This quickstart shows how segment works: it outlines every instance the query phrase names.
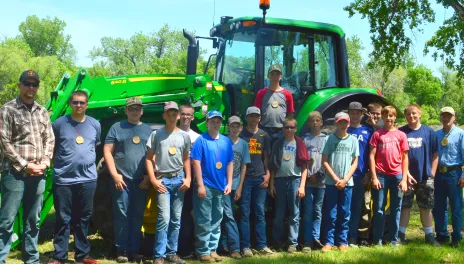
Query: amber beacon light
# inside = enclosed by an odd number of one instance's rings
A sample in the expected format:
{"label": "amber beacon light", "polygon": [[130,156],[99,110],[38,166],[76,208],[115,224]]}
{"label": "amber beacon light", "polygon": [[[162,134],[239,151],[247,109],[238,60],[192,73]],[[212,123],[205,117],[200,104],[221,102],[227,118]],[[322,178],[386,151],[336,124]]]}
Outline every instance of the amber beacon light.
{"label": "amber beacon light", "polygon": [[263,10],[264,11],[265,11],[270,8],[270,0],[260,0],[259,4],[259,8]]}

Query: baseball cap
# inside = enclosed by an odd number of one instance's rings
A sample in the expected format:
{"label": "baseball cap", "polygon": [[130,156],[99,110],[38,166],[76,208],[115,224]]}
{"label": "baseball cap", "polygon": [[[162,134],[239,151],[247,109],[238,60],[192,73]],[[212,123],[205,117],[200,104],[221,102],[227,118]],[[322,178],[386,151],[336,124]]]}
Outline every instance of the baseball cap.
{"label": "baseball cap", "polygon": [[351,102],[349,105],[349,110],[359,110],[363,111],[363,108],[361,103],[357,102]]}
{"label": "baseball cap", "polygon": [[22,82],[28,79],[35,79],[39,84],[40,82],[39,76],[36,71],[31,70],[26,70],[20,75],[19,82]]}
{"label": "baseball cap", "polygon": [[274,64],[270,66],[268,70],[268,74],[269,73],[273,71],[277,71],[281,73],[282,73],[282,70],[279,64]]}
{"label": "baseball cap", "polygon": [[126,107],[128,107],[134,105],[142,105],[142,102],[140,98],[136,97],[131,97],[126,100]]}
{"label": "baseball cap", "polygon": [[443,107],[440,111],[440,115],[444,113],[448,113],[454,116],[455,116],[455,110],[451,107]]}
{"label": "baseball cap", "polygon": [[346,120],[346,121],[350,122],[350,119],[348,114],[344,112],[340,112],[335,115],[335,123],[337,123],[342,120]]}
{"label": "baseball cap", "polygon": [[231,125],[229,124],[237,123],[242,124],[241,119],[237,116],[231,116],[228,120],[228,124]]}
{"label": "baseball cap", "polygon": [[254,106],[250,107],[248,107],[246,112],[246,116],[248,116],[250,114],[256,114],[261,115],[261,112],[259,108]]}
{"label": "baseball cap", "polygon": [[165,112],[172,109],[179,111],[179,107],[178,107],[177,103],[176,103],[172,101],[168,101],[170,102],[166,102],[164,108],[164,112]]}
{"label": "baseball cap", "polygon": [[218,111],[216,110],[212,110],[208,112],[207,116],[207,120],[211,119],[215,117],[220,117],[222,120],[223,118],[222,114]]}

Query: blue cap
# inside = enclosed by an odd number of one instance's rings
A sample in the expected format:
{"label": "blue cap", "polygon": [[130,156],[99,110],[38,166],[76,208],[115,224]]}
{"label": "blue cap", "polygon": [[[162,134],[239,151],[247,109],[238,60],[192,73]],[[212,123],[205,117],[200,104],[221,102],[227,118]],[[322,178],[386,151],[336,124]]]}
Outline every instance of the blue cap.
{"label": "blue cap", "polygon": [[223,117],[221,113],[222,112],[220,112],[216,110],[212,110],[208,112],[207,117],[208,120],[215,117],[219,117],[219,118],[223,119]]}

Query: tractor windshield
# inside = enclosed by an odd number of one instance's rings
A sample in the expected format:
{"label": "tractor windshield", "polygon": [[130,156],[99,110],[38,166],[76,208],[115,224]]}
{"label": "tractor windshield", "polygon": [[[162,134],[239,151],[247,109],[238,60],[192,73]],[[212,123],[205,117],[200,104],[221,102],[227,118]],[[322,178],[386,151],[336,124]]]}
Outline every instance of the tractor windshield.
{"label": "tractor windshield", "polygon": [[[281,85],[292,92],[296,104],[301,104],[307,91],[327,87],[337,87],[335,43],[332,36],[315,33],[280,30],[276,31],[275,40],[271,46],[255,46],[256,30],[253,31],[244,31],[230,34],[228,39],[224,39],[218,59],[218,67],[216,72],[218,79],[225,83],[238,85],[242,89],[254,92],[269,85],[269,81],[267,77],[267,70],[271,64],[281,64],[283,71],[283,76]],[[261,82],[256,82],[257,78],[263,78]],[[314,54],[314,59],[310,59],[310,54]],[[313,68],[314,74],[310,73]],[[256,68],[259,72],[255,72]]]}

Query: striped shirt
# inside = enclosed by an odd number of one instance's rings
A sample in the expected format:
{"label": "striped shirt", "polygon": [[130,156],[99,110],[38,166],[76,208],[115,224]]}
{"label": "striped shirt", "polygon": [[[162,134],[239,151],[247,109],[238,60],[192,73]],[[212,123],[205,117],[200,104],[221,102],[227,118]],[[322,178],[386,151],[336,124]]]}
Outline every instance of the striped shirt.
{"label": "striped shirt", "polygon": [[55,139],[47,110],[42,106],[34,102],[31,111],[17,96],[17,98],[3,105],[0,109],[0,172],[8,170],[11,166],[19,172],[26,168],[28,163],[43,164],[50,166],[50,161],[52,157]]}

